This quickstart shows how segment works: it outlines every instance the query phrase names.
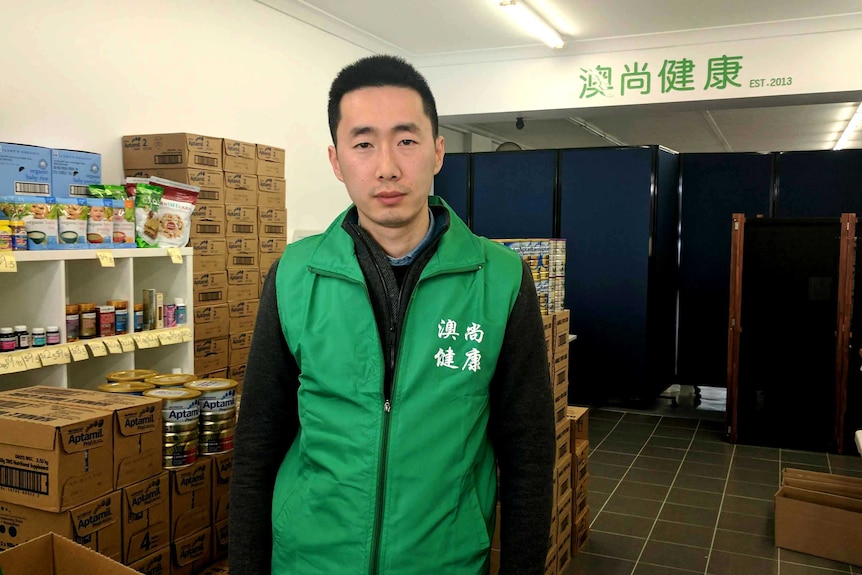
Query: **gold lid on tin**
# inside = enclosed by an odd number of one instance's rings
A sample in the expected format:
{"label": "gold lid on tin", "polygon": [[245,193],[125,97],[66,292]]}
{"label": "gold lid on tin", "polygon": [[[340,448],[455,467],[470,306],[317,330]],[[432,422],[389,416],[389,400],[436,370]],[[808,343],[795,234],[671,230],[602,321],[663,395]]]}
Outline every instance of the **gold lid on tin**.
{"label": "gold lid on tin", "polygon": [[203,392],[218,391],[228,390],[236,388],[238,385],[237,381],[230,379],[212,378],[214,379],[200,379],[184,384],[184,388],[193,389]]}
{"label": "gold lid on tin", "polygon": [[126,382],[114,382],[102,384],[97,387],[99,391],[110,393],[120,393],[124,394],[135,393],[141,394],[154,389],[154,386],[140,381],[128,381]]}
{"label": "gold lid on tin", "polygon": [[200,392],[196,390],[182,387],[165,387],[156,389],[150,383],[145,385],[150,385],[150,389],[144,392],[144,396],[158,398],[166,400],[172,400],[195,399],[200,397]]}
{"label": "gold lid on tin", "polygon": [[158,375],[157,371],[142,369],[133,369],[129,370],[125,370],[112,372],[106,375],[106,379],[110,382],[116,382],[143,381],[148,378]]}
{"label": "gold lid on tin", "polygon": [[144,381],[157,387],[178,387],[195,380],[197,376],[190,374],[163,374],[147,378]]}

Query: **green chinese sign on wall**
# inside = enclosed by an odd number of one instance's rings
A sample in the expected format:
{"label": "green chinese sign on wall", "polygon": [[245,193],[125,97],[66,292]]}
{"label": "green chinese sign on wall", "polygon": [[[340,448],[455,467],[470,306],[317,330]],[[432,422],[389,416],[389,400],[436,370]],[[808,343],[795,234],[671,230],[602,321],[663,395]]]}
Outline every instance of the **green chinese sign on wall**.
{"label": "green chinese sign on wall", "polygon": [[[673,59],[665,59],[660,67],[651,68],[649,63],[634,62],[623,66],[623,70],[615,70],[611,67],[599,66],[592,68],[580,68],[582,85],[579,98],[612,97],[618,95],[636,94],[647,95],[659,91],[664,94],[676,91],[684,92],[699,90],[705,91],[733,89],[743,87],[739,76],[743,68],[743,56],[734,56],[723,55],[707,59],[706,63],[696,63],[689,58]],[[750,80],[750,88],[767,86],[764,79],[758,81]],[[793,79],[785,78],[786,82],[772,85],[790,85]]]}

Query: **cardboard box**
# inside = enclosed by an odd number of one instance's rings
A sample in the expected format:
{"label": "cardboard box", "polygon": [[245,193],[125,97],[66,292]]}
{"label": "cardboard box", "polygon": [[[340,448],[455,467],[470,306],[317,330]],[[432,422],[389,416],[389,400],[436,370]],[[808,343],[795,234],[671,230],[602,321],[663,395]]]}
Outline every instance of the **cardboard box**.
{"label": "cardboard box", "polygon": [[224,379],[228,377],[228,368],[223,368],[218,370],[207,373],[201,373],[199,377],[210,379]]}
{"label": "cardboard box", "polygon": [[228,562],[225,558],[224,560],[218,561],[199,573],[199,575],[229,575],[229,569]]}
{"label": "cardboard box", "polygon": [[564,421],[556,427],[556,461],[559,463],[564,457],[566,455],[571,453],[570,428],[568,421]]}
{"label": "cardboard box", "polygon": [[282,200],[282,206],[272,206],[275,207],[282,207],[284,203],[283,201],[286,195],[286,180],[283,178],[268,176],[262,176],[258,175],[258,192],[271,194],[274,196],[280,196]]}
{"label": "cardboard box", "polygon": [[259,228],[259,237],[264,237],[287,238],[287,223],[260,223]]}
{"label": "cardboard box", "polygon": [[572,535],[571,546],[574,554],[576,549],[581,550],[589,539],[590,508],[587,506],[586,510],[576,517],[575,526]]}
{"label": "cardboard box", "polygon": [[210,458],[201,458],[193,465],[183,468],[169,471],[171,523],[171,540],[176,541],[194,534],[211,525],[212,463]]}
{"label": "cardboard box", "polygon": [[284,208],[272,208],[267,207],[263,208],[258,208],[258,212],[257,217],[262,227],[266,224],[282,224],[286,226],[287,222],[287,210]]}
{"label": "cardboard box", "polygon": [[573,475],[573,482],[576,484],[580,483],[588,477],[589,442],[587,440],[575,439],[572,454],[573,459],[572,463]]}
{"label": "cardboard box", "polygon": [[557,507],[564,502],[566,496],[570,494],[572,490],[573,474],[573,462],[571,454],[565,456],[556,466],[557,480]]}
{"label": "cardboard box", "polygon": [[49,196],[51,192],[52,171],[51,166],[51,150],[43,147],[0,142],[0,196],[13,196],[17,195],[34,196]]}
{"label": "cardboard box", "polygon": [[588,481],[589,477],[588,475],[574,482],[573,490],[572,503],[573,509],[572,514],[577,517],[580,513],[581,515],[588,505],[587,499],[588,489]]}
{"label": "cardboard box", "polygon": [[0,570],[5,575],[79,575],[83,573],[94,575],[139,575],[135,571],[89,549],[56,534],[49,533],[0,554]]}
{"label": "cardboard box", "polygon": [[0,403],[0,470],[4,479],[0,485],[0,500],[44,510],[58,512],[73,508],[108,494],[113,488],[113,451],[112,412],[98,411],[60,403],[36,403],[13,398],[1,398]]}
{"label": "cardboard box", "polygon": [[[554,319],[554,314],[542,315],[543,329],[547,353],[548,362],[553,366],[554,339],[553,335]],[[551,367],[551,374],[554,374],[553,367]]]}
{"label": "cardboard box", "polygon": [[259,159],[257,167],[258,176],[269,176],[281,179],[285,178],[285,164],[276,162],[262,161]]}
{"label": "cardboard box", "polygon": [[571,426],[571,434],[572,440],[578,439],[587,440],[589,439],[588,428],[588,418],[589,408],[576,406],[568,406],[566,414]]}
{"label": "cardboard box", "polygon": [[241,348],[237,350],[231,349],[228,356],[229,366],[232,365],[247,364],[250,352],[250,348]]}
{"label": "cardboard box", "polygon": [[229,344],[231,352],[232,350],[250,349],[253,336],[253,331],[246,331],[248,332],[232,333],[229,337]]}
{"label": "cardboard box", "polygon": [[224,170],[230,172],[237,172],[247,174],[256,174],[257,161],[256,158],[256,145],[252,143],[248,143],[229,139],[224,139],[223,152]]}
{"label": "cardboard box", "polygon": [[228,520],[223,520],[223,521],[215,523],[212,528],[212,560],[219,560],[228,558],[229,537],[229,527]]}
{"label": "cardboard box", "polygon": [[225,270],[225,260],[227,256],[195,256],[193,259],[193,269],[197,272],[203,272],[207,271],[211,272]]}
{"label": "cardboard box", "polygon": [[194,368],[195,374],[202,374],[226,368],[229,364],[229,350],[228,337],[200,340],[194,341]]}
{"label": "cardboard box", "polygon": [[[193,217],[190,223],[190,240],[202,238],[224,238],[226,232],[228,228],[227,223],[223,220],[219,221],[207,220],[198,220]],[[213,206],[217,208],[222,206]]]}
{"label": "cardboard box", "polygon": [[246,206],[242,205],[226,204],[225,208],[226,208],[225,214],[227,222],[244,222],[253,223],[257,222],[258,216],[258,208],[255,206]]}
{"label": "cardboard box", "polygon": [[554,357],[566,350],[568,347],[568,342],[570,322],[570,310],[565,310],[554,313],[554,347]]}
{"label": "cardboard box", "polygon": [[491,548],[490,553],[490,566],[489,575],[499,575],[500,569],[501,553],[500,549]]}
{"label": "cardboard box", "polygon": [[257,176],[242,173],[226,171],[224,175],[225,187],[228,190],[247,190],[255,193],[255,198],[258,186]]}
{"label": "cardboard box", "polygon": [[569,534],[573,526],[574,517],[573,516],[572,493],[570,492],[559,502],[557,509],[558,524],[557,526],[558,532],[557,541],[561,541],[561,537],[568,532]]}
{"label": "cardboard box", "polygon": [[201,323],[195,322],[194,327],[194,337],[196,341],[208,339],[226,338],[229,334],[229,316],[226,303],[209,306],[195,307],[193,311],[197,319],[199,312],[202,316],[214,318],[212,320]]}
{"label": "cardboard box", "polygon": [[255,284],[251,285],[228,285],[228,301],[249,300],[258,299],[260,294],[259,284]]}
{"label": "cardboard box", "polygon": [[98,185],[102,183],[101,158],[100,154],[92,152],[56,149],[52,149],[51,174],[51,192],[53,196],[67,198],[89,198],[89,185]]}
{"label": "cardboard box", "polygon": [[544,575],[558,575],[557,567],[557,563],[556,548],[549,550],[548,554],[546,557],[546,563]]}
{"label": "cardboard box", "polygon": [[213,204],[202,204],[196,206],[192,214],[192,221],[211,221],[224,222],[226,219],[225,205]]}
{"label": "cardboard box", "polygon": [[232,237],[227,243],[227,253],[232,254],[257,254],[259,251],[259,241],[257,238],[241,237]]}
{"label": "cardboard box", "polygon": [[247,367],[246,363],[238,365],[233,365],[229,366],[229,373],[228,378],[235,380],[240,384],[244,382]]}
{"label": "cardboard box", "polygon": [[286,205],[286,195],[279,193],[259,192],[257,196],[256,206],[263,208],[284,208]]}
{"label": "cardboard box", "polygon": [[130,135],[122,137],[124,170],[135,170],[149,168],[200,168],[214,170],[222,170],[222,139],[186,133]]}
{"label": "cardboard box", "polygon": [[168,545],[162,549],[151,554],[129,565],[129,567],[135,571],[144,575],[170,575],[171,557],[172,548]]}
{"label": "cardboard box", "polygon": [[555,413],[561,414],[560,418],[556,421],[556,425],[564,425],[568,422],[565,416],[565,411],[568,405],[568,390],[566,385],[560,389],[555,389],[554,404]]}
{"label": "cardboard box", "polygon": [[226,202],[227,194],[226,190],[223,188],[200,188],[198,195],[197,202],[199,204],[211,204],[222,205]]}
{"label": "cardboard box", "polygon": [[227,520],[229,516],[230,504],[229,505],[230,482],[232,474],[233,460],[233,451],[208,457],[212,460],[213,469],[212,476],[212,501],[213,521],[216,523]]}
{"label": "cardboard box", "polygon": [[[228,303],[229,314],[231,318],[238,317],[252,317],[256,318],[259,307],[259,300],[242,300],[238,301],[232,301]],[[230,333],[239,333],[233,330],[232,329]]]}
{"label": "cardboard box", "polygon": [[251,206],[257,206],[259,194],[252,190],[242,189],[237,189],[227,188],[225,194],[225,204]]}
{"label": "cardboard box", "polygon": [[229,238],[233,236],[258,237],[258,226],[257,222],[246,222],[228,221],[225,235]]}
{"label": "cardboard box", "polygon": [[261,253],[259,257],[260,269],[268,271],[280,258],[282,254],[278,253]]}
{"label": "cardboard box", "polygon": [[782,470],[782,485],[847,497],[862,499],[862,479],[853,477],[788,468]]}
{"label": "cardboard box", "polygon": [[557,546],[557,573],[565,573],[571,562],[571,542],[572,532],[570,528],[568,532],[558,535]]}
{"label": "cardboard box", "polygon": [[211,305],[227,301],[227,272],[213,272],[194,273],[193,278],[193,289],[194,303],[195,307],[201,304]]}
{"label": "cardboard box", "polygon": [[48,512],[10,503],[0,503],[0,523],[4,528],[0,530],[0,552],[47,533],[52,532],[72,540],[117,561],[121,560],[121,537],[120,492],[116,491],[83,505],[61,513]]}
{"label": "cardboard box", "polygon": [[212,530],[210,526],[190,536],[176,540],[172,543],[173,557],[171,568],[171,575],[193,575],[199,572],[212,561]]}
{"label": "cardboard box", "polygon": [[287,245],[287,241],[286,238],[281,238],[267,237],[265,238],[259,238],[258,243],[258,252],[261,254],[267,253],[282,254]]}
{"label": "cardboard box", "polygon": [[168,471],[164,472],[121,490],[122,520],[122,559],[125,564],[132,564],[152,555],[160,550],[168,547],[170,542],[170,496],[171,486]]}
{"label": "cardboard box", "polygon": [[199,237],[191,238],[189,244],[193,251],[194,256],[219,256],[223,258],[227,255],[227,244],[226,239],[219,237],[205,237]]}
{"label": "cardboard box", "polygon": [[[127,177],[135,177],[144,178],[157,177],[206,189],[223,190],[224,186],[223,172],[219,170],[186,168],[147,168],[143,169],[125,169],[123,174]],[[199,194],[198,200],[202,200]]]}
{"label": "cardboard box", "polygon": [[775,546],[854,565],[862,565],[862,500],[853,498],[783,485],[775,495]]}
{"label": "cardboard box", "polygon": [[240,254],[228,254],[226,257],[226,264],[228,268],[251,268],[259,273],[260,264],[259,263],[259,257],[257,253],[251,254]]}
{"label": "cardboard box", "polygon": [[229,331],[232,333],[237,333],[247,331],[253,331],[256,323],[256,314],[249,316],[231,317],[229,321]]}
{"label": "cardboard box", "polygon": [[232,286],[245,285],[255,285],[259,283],[259,270],[251,268],[231,268],[227,270],[227,283]]}
{"label": "cardboard box", "polygon": [[161,429],[162,423],[160,399],[118,394],[107,394],[102,392],[82,389],[59,388],[47,386],[36,386],[9,391],[0,394],[1,399],[16,399],[36,403],[69,405],[77,408],[90,409],[97,413],[108,412],[112,414],[113,438],[113,489],[118,489],[159,473],[162,466],[161,456],[162,446]]}
{"label": "cardboard box", "polygon": [[269,176],[279,178],[285,178],[285,169],[286,155],[284,149],[271,146],[258,144],[257,147],[257,156],[258,160],[257,173],[263,176]]}

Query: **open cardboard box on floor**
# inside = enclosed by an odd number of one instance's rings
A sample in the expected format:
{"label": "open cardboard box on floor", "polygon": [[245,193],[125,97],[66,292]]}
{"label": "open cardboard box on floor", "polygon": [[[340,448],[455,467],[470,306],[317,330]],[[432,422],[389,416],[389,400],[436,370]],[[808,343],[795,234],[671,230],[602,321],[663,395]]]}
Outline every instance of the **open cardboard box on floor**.
{"label": "open cardboard box on floor", "polygon": [[862,479],[790,469],[785,469],[783,475],[782,485],[775,497],[775,545],[779,547],[855,565],[862,565],[862,498],[859,494],[862,487]]}
{"label": "open cardboard box on floor", "polygon": [[135,571],[93,551],[53,533],[49,533],[9,550],[0,553],[0,571],[5,575],[79,575],[83,573],[90,575],[136,575]]}

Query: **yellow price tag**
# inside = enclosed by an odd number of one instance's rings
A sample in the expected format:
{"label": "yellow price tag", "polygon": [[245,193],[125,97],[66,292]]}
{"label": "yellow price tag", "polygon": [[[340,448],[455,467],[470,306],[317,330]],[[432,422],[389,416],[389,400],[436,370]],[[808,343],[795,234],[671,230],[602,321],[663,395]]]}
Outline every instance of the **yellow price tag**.
{"label": "yellow price tag", "polygon": [[159,340],[162,345],[168,345],[180,343],[182,342],[182,334],[177,330],[170,330],[172,331],[161,332],[159,335]]}
{"label": "yellow price tag", "polygon": [[84,344],[72,344],[68,346],[71,356],[72,360],[77,361],[89,360],[89,355]]}
{"label": "yellow price tag", "polygon": [[133,337],[129,336],[119,337],[119,342],[121,346],[123,352],[130,352],[134,351],[135,347],[134,341]]}
{"label": "yellow price tag", "polygon": [[69,351],[66,347],[59,347],[48,350],[40,351],[39,356],[43,366],[62,364],[69,363],[70,360]]}
{"label": "yellow price tag", "polygon": [[142,333],[133,336],[136,343],[139,349],[144,349],[151,348],[159,346],[159,338],[157,334],[151,333]]}
{"label": "yellow price tag", "polygon": [[20,354],[26,368],[28,370],[42,368],[42,363],[38,355],[31,352],[28,352]]}
{"label": "yellow price tag", "polygon": [[3,254],[0,254],[0,272],[17,272],[17,261],[13,253],[7,253]]}
{"label": "yellow price tag", "polygon": [[114,257],[112,252],[108,250],[97,250],[96,255],[99,260],[102,267],[115,267]]}
{"label": "yellow price tag", "polygon": [[167,252],[171,259],[172,263],[177,264],[183,264],[183,257],[179,249],[181,248],[173,247],[171,248],[167,248]]}
{"label": "yellow price tag", "polygon": [[9,353],[0,354],[0,375],[5,374],[15,373],[22,370],[17,369],[14,359],[14,355]]}
{"label": "yellow price tag", "polygon": [[104,343],[101,341],[94,341],[86,344],[91,350],[93,357],[99,357],[106,356],[108,353]]}
{"label": "yellow price tag", "polygon": [[116,339],[107,339],[103,342],[111,354],[121,354],[123,351],[119,341]]}
{"label": "yellow price tag", "polygon": [[188,328],[182,328],[180,331],[182,339],[182,342],[188,342],[192,340],[192,334],[190,329]]}

